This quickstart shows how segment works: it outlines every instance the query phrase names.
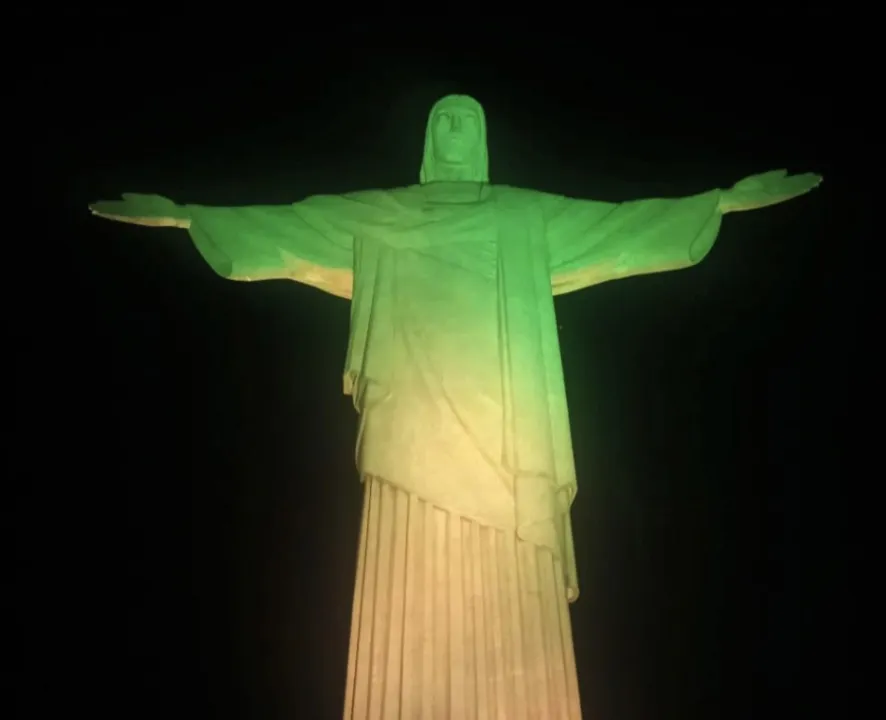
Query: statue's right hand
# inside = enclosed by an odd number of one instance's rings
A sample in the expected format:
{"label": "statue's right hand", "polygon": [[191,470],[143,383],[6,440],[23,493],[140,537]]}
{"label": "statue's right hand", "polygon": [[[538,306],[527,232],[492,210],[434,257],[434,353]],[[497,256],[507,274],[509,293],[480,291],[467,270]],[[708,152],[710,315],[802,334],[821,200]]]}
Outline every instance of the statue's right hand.
{"label": "statue's right hand", "polygon": [[159,195],[124,193],[121,200],[115,201],[99,201],[88,206],[93,215],[109,219],[134,224],[156,227],[174,227],[187,228],[191,225],[186,209],[176,205],[172,200]]}

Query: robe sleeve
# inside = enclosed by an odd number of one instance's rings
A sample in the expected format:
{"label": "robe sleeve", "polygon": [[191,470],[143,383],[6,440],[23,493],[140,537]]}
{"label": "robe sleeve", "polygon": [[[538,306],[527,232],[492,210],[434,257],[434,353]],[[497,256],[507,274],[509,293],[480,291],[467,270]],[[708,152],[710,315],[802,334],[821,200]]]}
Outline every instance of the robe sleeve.
{"label": "robe sleeve", "polygon": [[555,295],[571,292],[614,279],[684,268],[700,262],[713,246],[719,231],[722,214],[719,209],[720,190],[716,190],[686,198],[641,200],[618,204],[581,200],[549,195],[544,198],[545,231],[551,275],[552,290]]}
{"label": "robe sleeve", "polygon": [[274,279],[291,279],[344,298],[351,298],[353,286],[353,243],[362,226],[372,222],[375,205],[356,192],[350,195],[315,196],[291,205],[228,207],[187,206],[191,222],[189,233],[199,252],[216,273],[227,279],[246,281]]}

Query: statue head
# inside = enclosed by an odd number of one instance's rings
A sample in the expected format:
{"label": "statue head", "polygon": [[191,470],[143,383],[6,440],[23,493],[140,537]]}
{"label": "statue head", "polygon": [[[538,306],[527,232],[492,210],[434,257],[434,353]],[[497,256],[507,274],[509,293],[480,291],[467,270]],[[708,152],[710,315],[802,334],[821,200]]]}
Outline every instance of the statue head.
{"label": "statue head", "polygon": [[422,184],[444,180],[489,183],[485,116],[481,105],[473,98],[463,95],[449,95],[436,102],[430,113],[426,131],[424,154],[419,180]]}

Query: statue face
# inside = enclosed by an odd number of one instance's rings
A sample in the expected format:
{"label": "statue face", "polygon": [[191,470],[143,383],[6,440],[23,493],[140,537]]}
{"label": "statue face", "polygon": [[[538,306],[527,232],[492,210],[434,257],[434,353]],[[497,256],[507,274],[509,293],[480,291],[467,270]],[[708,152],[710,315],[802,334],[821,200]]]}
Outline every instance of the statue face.
{"label": "statue face", "polygon": [[437,159],[447,164],[464,164],[471,161],[476,151],[480,138],[480,124],[476,113],[472,109],[455,106],[444,106],[437,111],[432,122],[434,146],[434,152]]}

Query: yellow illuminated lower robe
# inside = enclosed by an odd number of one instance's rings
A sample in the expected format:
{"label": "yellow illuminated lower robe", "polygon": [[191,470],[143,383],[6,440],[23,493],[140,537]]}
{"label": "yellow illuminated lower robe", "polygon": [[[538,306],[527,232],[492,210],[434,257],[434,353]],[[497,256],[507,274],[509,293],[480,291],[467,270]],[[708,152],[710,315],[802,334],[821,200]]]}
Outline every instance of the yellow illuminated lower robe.
{"label": "yellow illuminated lower robe", "polygon": [[579,693],[562,563],[550,549],[537,547],[518,539],[515,532],[491,528],[434,506],[377,478],[366,477],[348,664],[345,718],[580,718]]}

